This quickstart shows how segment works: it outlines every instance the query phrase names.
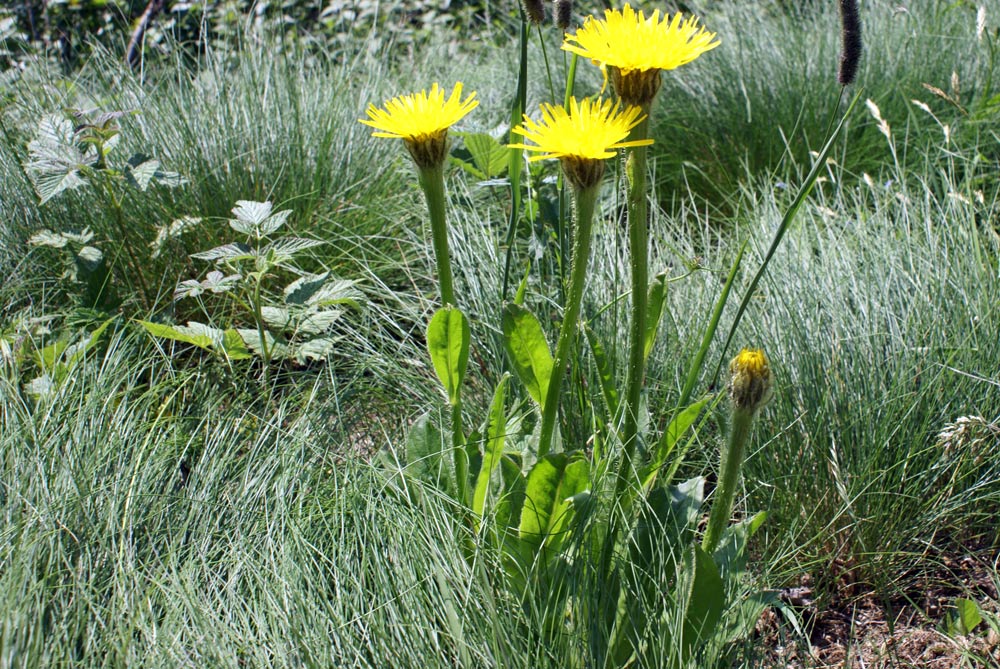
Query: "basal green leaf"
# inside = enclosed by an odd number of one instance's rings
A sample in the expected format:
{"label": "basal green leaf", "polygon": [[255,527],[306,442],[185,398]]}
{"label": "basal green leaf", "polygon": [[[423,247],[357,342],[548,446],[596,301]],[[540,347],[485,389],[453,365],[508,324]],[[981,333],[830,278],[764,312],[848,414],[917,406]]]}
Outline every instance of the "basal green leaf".
{"label": "basal green leaf", "polygon": [[450,444],[430,418],[430,414],[423,414],[413,425],[407,434],[406,447],[406,474],[415,479],[423,481],[444,492],[450,492],[453,488],[454,476],[451,475],[449,464],[451,458],[446,457],[450,449]]}
{"label": "basal green leaf", "polygon": [[691,657],[699,646],[711,636],[722,617],[725,607],[725,587],[714,561],[700,546],[694,545],[689,556],[688,567],[692,572],[686,580],[687,592],[683,598],[684,610],[683,636],[681,643],[683,659],[681,666]]}

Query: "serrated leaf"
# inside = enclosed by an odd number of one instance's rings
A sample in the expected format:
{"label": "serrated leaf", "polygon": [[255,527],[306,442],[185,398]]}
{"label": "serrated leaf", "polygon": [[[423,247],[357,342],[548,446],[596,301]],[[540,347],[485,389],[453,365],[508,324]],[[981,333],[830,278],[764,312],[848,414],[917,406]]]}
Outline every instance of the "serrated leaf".
{"label": "serrated leaf", "polygon": [[319,334],[328,330],[340,317],[343,313],[342,309],[335,309],[311,310],[307,312],[299,318],[295,329],[297,333],[310,335]]}
{"label": "serrated leaf", "polygon": [[[279,341],[269,332],[265,330],[264,335],[270,357],[273,361],[287,358],[289,353],[287,345],[283,341]],[[258,355],[263,356],[263,348],[258,330],[246,328],[238,328],[237,331],[245,343],[249,350]]]}
{"label": "serrated leaf", "polygon": [[304,306],[323,287],[329,276],[329,271],[318,275],[308,274],[301,277],[295,280],[283,290],[285,303],[289,305]]}
{"label": "serrated leaf", "polygon": [[74,189],[86,183],[79,171],[85,162],[87,156],[78,148],[73,123],[68,119],[59,115],[47,115],[40,119],[35,138],[28,144],[29,160],[24,166],[33,184],[42,205],[63,191]]}
{"label": "serrated leaf", "polygon": [[261,249],[259,255],[263,257],[272,257],[272,262],[279,263],[285,262],[301,251],[318,246],[322,245],[326,242],[319,240],[315,240],[293,237],[285,237],[272,242]]}
{"label": "serrated leaf", "polygon": [[490,179],[501,174],[506,170],[509,159],[509,149],[489,134],[481,133],[467,133],[463,135],[466,148],[469,150],[477,169],[483,174],[482,179]]}
{"label": "serrated leaf", "polygon": [[273,329],[282,330],[289,328],[292,320],[291,313],[289,310],[279,307],[261,306],[261,315],[264,322]]}
{"label": "serrated leaf", "polygon": [[68,242],[65,236],[47,229],[43,229],[30,237],[28,241],[30,245],[41,246],[45,246],[58,249],[64,248]]}
{"label": "serrated leaf", "polygon": [[239,200],[231,211],[237,218],[230,220],[230,224],[233,229],[244,234],[251,234],[266,220],[270,217],[273,206],[271,202],[260,202],[243,200]]}
{"label": "serrated leaf", "polygon": [[190,344],[200,348],[208,350],[212,347],[213,342],[212,338],[203,333],[192,332],[189,327],[184,330],[178,327],[142,320],[135,321],[154,337]]}
{"label": "serrated leaf", "polygon": [[190,279],[181,282],[176,286],[173,295],[174,302],[189,297],[197,297],[205,291],[202,285],[198,280]]}
{"label": "serrated leaf", "polygon": [[217,270],[212,270],[207,274],[205,279],[201,282],[201,286],[205,289],[217,294],[223,293],[227,292],[236,286],[243,277],[239,274],[225,275],[221,272]]}
{"label": "serrated leaf", "polygon": [[157,228],[157,235],[154,241],[150,245],[153,250],[152,257],[157,258],[161,252],[163,247],[169,240],[178,238],[187,230],[201,223],[202,219],[198,217],[185,216],[174,220],[168,225]]}
{"label": "serrated leaf", "polygon": [[148,189],[149,184],[153,179],[157,172],[160,164],[158,160],[150,159],[136,164],[129,164],[126,168],[126,177],[131,185],[144,192]]}
{"label": "serrated leaf", "polygon": [[355,287],[356,281],[339,279],[334,281],[328,281],[308,299],[308,305],[313,306],[346,305],[357,308],[359,302],[363,297],[362,292]]}
{"label": "serrated leaf", "polygon": [[252,357],[252,353],[247,347],[243,339],[237,330],[231,328],[224,331],[222,341],[222,348],[227,358],[231,360],[238,360],[247,359]]}
{"label": "serrated leaf", "polygon": [[103,254],[98,248],[91,246],[85,246],[77,253],[77,257],[87,271],[92,272],[98,268],[103,260]]}
{"label": "serrated leaf", "polygon": [[338,339],[333,337],[322,337],[309,340],[298,345],[294,348],[296,360],[299,364],[304,364],[309,360],[320,361],[325,360],[333,351]]}
{"label": "serrated leaf", "polygon": [[544,410],[544,403],[552,371],[553,362],[544,333],[537,318],[525,308],[516,304],[506,304],[502,316],[502,327],[505,347],[519,378],[534,401]]}
{"label": "serrated leaf", "polygon": [[230,243],[202,252],[191,254],[190,257],[194,259],[213,261],[217,261],[221,260],[230,262],[251,259],[257,256],[250,247],[243,243]]}

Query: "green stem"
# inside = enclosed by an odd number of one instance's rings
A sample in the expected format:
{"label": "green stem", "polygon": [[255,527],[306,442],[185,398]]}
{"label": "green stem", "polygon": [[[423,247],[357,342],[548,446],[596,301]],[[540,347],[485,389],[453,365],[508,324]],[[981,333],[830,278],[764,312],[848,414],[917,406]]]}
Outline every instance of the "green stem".
{"label": "green stem", "polygon": [[716,491],[702,545],[705,552],[711,554],[717,547],[722,534],[729,522],[744,456],[745,448],[751,429],[755,412],[745,409],[734,409],[729,443],[721,455],[719,484]]}
{"label": "green stem", "polygon": [[115,214],[115,221],[121,236],[121,243],[128,258],[128,275],[137,277],[143,305],[147,310],[151,310],[153,305],[150,292],[142,270],[143,266],[139,263],[132,248],[130,232],[125,220],[124,210],[122,200],[116,196],[110,183],[106,179],[101,181],[101,189]]}
{"label": "green stem", "polygon": [[462,406],[460,398],[456,400],[452,407],[451,417],[452,421],[452,435],[453,459],[456,481],[457,500],[463,507],[468,506],[468,456],[465,449],[465,440],[462,416]]}
{"label": "green stem", "polygon": [[419,183],[425,194],[430,217],[434,250],[438,273],[438,279],[443,307],[448,305],[457,306],[455,299],[448,246],[448,234],[445,217],[445,203],[443,165],[429,168],[418,168]]}
{"label": "green stem", "polygon": [[538,450],[538,457],[542,458],[549,452],[559,405],[561,385],[576,334],[590,254],[593,217],[599,189],[599,184],[588,188],[575,189],[577,217],[572,262],[570,286],[556,349],[551,375],[544,402]]}
{"label": "green stem", "polygon": [[252,306],[261,346],[261,353],[263,361],[263,379],[265,387],[270,387],[269,368],[271,360],[271,350],[267,344],[260,297],[261,291],[262,275],[256,274],[254,283],[253,302]]}
{"label": "green stem", "polygon": [[[627,383],[624,410],[623,444],[624,448],[619,481],[631,471],[632,459],[638,438],[638,426],[640,398],[644,381],[645,363],[644,349],[647,309],[648,261],[647,196],[647,146],[638,146],[630,149],[627,165],[628,189],[627,198],[631,275],[631,313],[629,335],[629,355]],[[649,105],[642,109],[646,118],[633,129],[629,139],[633,141],[647,139],[649,119]]]}

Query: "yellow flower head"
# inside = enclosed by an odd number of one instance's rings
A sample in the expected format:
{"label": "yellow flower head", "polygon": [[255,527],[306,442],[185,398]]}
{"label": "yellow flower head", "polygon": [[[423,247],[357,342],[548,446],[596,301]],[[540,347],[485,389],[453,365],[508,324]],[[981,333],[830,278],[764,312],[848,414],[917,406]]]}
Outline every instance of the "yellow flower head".
{"label": "yellow flower head", "polygon": [[653,140],[625,141],[631,130],[643,120],[641,108],[631,107],[621,110],[621,105],[606,99],[594,101],[587,99],[578,102],[574,96],[568,112],[564,107],[547,104],[541,104],[542,123],[533,121],[525,114],[523,123],[511,131],[531,141],[536,145],[512,144],[511,148],[518,148],[544,153],[529,159],[533,161],[544,159],[572,157],[593,160],[602,160],[616,156],[614,149],[651,144]]}
{"label": "yellow flower head", "polygon": [[445,93],[437,83],[433,84],[429,93],[425,90],[419,93],[399,96],[386,102],[383,109],[371,104],[367,110],[368,118],[359,121],[374,128],[373,137],[402,138],[419,167],[433,167],[442,164],[446,151],[446,131],[478,105],[474,92],[462,101],[462,84],[458,82],[449,98],[445,101]]}
{"label": "yellow flower head", "polygon": [[594,164],[615,156],[615,150],[626,147],[653,144],[650,139],[626,141],[631,130],[643,120],[642,110],[635,106],[622,110],[620,104],[607,99],[593,101],[586,99],[578,102],[573,96],[568,112],[565,107],[541,104],[542,122],[535,122],[525,115],[523,123],[513,129],[512,133],[520,135],[535,144],[511,144],[511,148],[518,148],[541,153],[528,159],[534,161],[550,158],[560,158],[568,175],[575,185],[587,187],[596,185],[603,173],[603,166]]}
{"label": "yellow flower head", "polygon": [[769,361],[763,350],[744,348],[730,363],[730,373],[729,394],[736,408],[753,412],[763,406],[770,399],[773,389]]}
{"label": "yellow flower head", "polygon": [[715,33],[705,31],[694,17],[684,19],[681,13],[675,14],[672,19],[667,14],[660,20],[659,10],[655,10],[647,19],[642,11],[636,13],[627,3],[621,11],[608,9],[603,20],[589,17],[575,35],[566,37],[562,48],[590,59],[602,67],[612,66],[627,74],[632,71],[670,70],[692,61],[705,52],[719,45]]}

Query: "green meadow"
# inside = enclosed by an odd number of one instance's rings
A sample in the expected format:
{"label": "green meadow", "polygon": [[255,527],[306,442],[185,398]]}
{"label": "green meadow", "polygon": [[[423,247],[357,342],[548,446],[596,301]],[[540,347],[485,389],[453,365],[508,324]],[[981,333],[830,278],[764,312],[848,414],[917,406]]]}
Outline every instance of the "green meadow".
{"label": "green meadow", "polygon": [[[652,145],[611,151],[588,201],[559,160],[536,160],[511,128],[570,98],[615,100],[614,77],[566,49],[550,2],[537,26],[516,2],[359,2],[192,8],[176,2],[158,10],[131,65],[126,46],[143,8],[117,2],[0,10],[0,506],[0,667],[667,667],[990,667],[1000,659],[1000,10],[973,0],[860,3],[863,49],[855,80],[837,83],[843,38],[838,2],[636,2],[637,11],[692,15],[719,43],[662,77],[643,128]],[[440,166],[442,228],[404,140],[372,136],[370,109],[441,84],[446,98],[458,83],[478,103],[451,126]],[[577,1],[566,37],[605,16],[605,3]],[[73,58],[59,51],[58,26],[75,26]],[[25,12],[49,21],[50,35],[31,35]],[[639,220],[647,231],[640,269],[633,234]],[[590,233],[589,262],[577,256],[581,229]],[[760,392],[749,410],[738,399],[747,383]],[[442,299],[443,262],[453,276],[452,294]],[[640,310],[631,280],[645,271]]]}

